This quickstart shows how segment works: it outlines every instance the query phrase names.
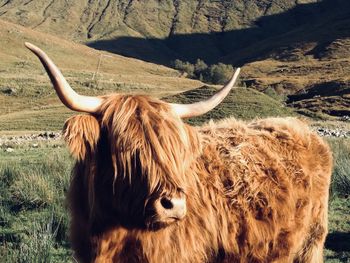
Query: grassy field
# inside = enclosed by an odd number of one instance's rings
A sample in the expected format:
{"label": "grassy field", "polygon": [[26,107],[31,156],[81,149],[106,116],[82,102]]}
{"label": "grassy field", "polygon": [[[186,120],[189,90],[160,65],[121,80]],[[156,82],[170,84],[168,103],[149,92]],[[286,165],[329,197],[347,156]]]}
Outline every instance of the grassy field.
{"label": "grassy field", "polygon": [[[3,145],[0,150],[0,254],[0,262],[73,262],[67,236],[69,220],[66,209],[65,196],[70,181],[70,172],[73,163],[62,141],[54,141],[50,142],[30,142],[18,145]],[[333,263],[348,262],[350,258],[350,245],[348,241],[350,237],[350,204],[349,200],[350,190],[350,139],[331,139],[330,143],[334,151],[336,159],[331,189],[331,197],[329,205],[329,235],[327,239],[325,256],[326,262]],[[9,146],[13,146],[14,152],[3,151]]]}
{"label": "grassy field", "polygon": [[67,240],[68,220],[65,202],[65,195],[69,182],[72,161],[62,143],[40,143],[39,148],[34,148],[29,144],[18,146],[13,153],[7,153],[2,150],[0,154],[0,172],[1,176],[0,191],[0,258],[5,262],[72,262],[71,254]]}
{"label": "grassy field", "polygon": [[350,139],[331,139],[329,142],[332,148],[334,155],[335,164],[330,192],[329,213],[329,234],[326,241],[326,249],[325,254],[326,262],[333,263],[344,262],[346,263],[350,261],[350,204]]}

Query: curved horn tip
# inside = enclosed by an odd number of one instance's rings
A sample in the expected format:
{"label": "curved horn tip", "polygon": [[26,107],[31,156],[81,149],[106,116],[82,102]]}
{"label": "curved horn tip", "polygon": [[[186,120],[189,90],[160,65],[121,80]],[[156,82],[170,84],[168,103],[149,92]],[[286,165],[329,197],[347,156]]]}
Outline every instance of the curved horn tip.
{"label": "curved horn tip", "polygon": [[45,56],[47,56],[45,52],[35,45],[31,43],[27,42],[24,43],[24,44],[26,48],[27,48],[38,56],[40,57]]}
{"label": "curved horn tip", "polygon": [[235,77],[235,75],[238,76],[241,70],[241,68],[239,67],[237,68],[236,69],[236,70],[234,74]]}
{"label": "curved horn tip", "polygon": [[28,47],[32,45],[30,42],[24,42],[24,44],[27,48]]}
{"label": "curved horn tip", "polygon": [[230,79],[226,85],[217,92],[211,97],[206,100],[190,104],[170,104],[174,111],[175,112],[177,113],[180,118],[188,118],[202,115],[211,110],[221,103],[225,97],[229,94],[230,90],[233,88],[238,77],[240,72],[240,68],[237,68],[231,79]]}
{"label": "curved horn tip", "polygon": [[241,69],[239,66],[238,69],[237,67],[233,75],[230,80],[230,81],[234,81],[234,83],[233,83],[234,85],[240,73]]}
{"label": "curved horn tip", "polygon": [[36,49],[37,47],[29,42],[25,42],[24,44],[27,48],[33,50],[31,49]]}

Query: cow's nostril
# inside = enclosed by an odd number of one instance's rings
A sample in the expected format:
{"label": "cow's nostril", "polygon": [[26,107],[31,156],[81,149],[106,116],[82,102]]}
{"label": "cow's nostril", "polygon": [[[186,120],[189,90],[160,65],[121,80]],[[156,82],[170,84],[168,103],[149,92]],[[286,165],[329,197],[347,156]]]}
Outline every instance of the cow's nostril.
{"label": "cow's nostril", "polygon": [[160,202],[161,202],[161,205],[166,209],[172,209],[173,207],[173,203],[167,198],[163,197]]}
{"label": "cow's nostril", "polygon": [[183,219],[185,217],[186,213],[186,199],[184,196],[178,197],[174,197],[164,196],[160,198],[154,203],[155,214],[156,213],[158,220],[166,222],[171,222]]}

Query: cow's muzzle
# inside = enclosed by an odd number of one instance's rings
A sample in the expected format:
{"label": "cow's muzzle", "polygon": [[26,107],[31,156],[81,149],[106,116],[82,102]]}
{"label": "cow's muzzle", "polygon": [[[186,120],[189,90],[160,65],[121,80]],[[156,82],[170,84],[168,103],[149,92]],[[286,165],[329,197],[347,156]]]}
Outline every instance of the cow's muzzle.
{"label": "cow's muzzle", "polygon": [[156,200],[154,204],[154,209],[157,216],[158,220],[165,224],[167,224],[183,219],[185,216],[187,211],[185,194],[181,193],[179,193],[175,196],[164,196]]}

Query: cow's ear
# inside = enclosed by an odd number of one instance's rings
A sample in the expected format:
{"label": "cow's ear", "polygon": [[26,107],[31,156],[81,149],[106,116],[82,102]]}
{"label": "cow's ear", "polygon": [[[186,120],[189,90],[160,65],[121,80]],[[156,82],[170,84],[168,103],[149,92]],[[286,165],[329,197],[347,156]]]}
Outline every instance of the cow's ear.
{"label": "cow's ear", "polygon": [[95,151],[98,140],[100,136],[100,125],[98,121],[94,116],[90,115],[78,115],[70,118],[66,121],[64,126],[63,133],[64,138],[69,148],[71,153],[76,159],[81,160],[87,156]]}

